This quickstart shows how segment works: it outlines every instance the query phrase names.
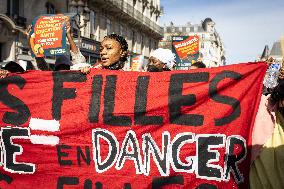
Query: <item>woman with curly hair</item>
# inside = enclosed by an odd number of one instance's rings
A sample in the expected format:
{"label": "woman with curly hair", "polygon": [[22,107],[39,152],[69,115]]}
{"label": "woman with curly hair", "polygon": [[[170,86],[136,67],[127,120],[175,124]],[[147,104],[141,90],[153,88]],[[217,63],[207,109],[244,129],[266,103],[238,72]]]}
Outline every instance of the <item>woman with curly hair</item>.
{"label": "woman with curly hair", "polygon": [[[120,70],[123,70],[123,68],[128,56],[128,45],[126,41],[122,36],[115,34],[111,34],[109,35],[104,37],[103,41],[101,42],[100,53],[101,60],[98,64],[93,66],[93,68],[98,69]],[[81,72],[85,73],[89,73],[92,67],[85,67],[81,69]]]}

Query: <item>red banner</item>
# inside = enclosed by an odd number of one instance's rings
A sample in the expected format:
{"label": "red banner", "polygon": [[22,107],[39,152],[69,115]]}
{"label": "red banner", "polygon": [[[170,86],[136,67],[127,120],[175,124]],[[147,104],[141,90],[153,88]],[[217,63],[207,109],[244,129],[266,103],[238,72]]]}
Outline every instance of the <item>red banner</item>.
{"label": "red banner", "polygon": [[87,75],[74,71],[51,72],[31,71],[21,74],[16,74],[0,80],[0,103],[1,151],[0,188],[16,188],[27,189],[36,187],[41,189],[80,188],[88,189],[95,188],[156,188],[247,188],[250,163],[251,135],[253,124],[258,107],[266,65],[262,63],[249,63],[216,68],[155,73],[139,72],[127,72],[104,70],[93,70]]}

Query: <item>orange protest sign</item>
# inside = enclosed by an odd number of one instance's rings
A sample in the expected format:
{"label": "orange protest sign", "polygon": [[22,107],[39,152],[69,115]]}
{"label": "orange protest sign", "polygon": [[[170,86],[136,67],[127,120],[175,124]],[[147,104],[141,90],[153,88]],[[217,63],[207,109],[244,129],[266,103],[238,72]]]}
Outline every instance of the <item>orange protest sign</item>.
{"label": "orange protest sign", "polygon": [[66,37],[65,21],[68,17],[64,15],[60,14],[61,15],[43,15],[36,18],[33,22],[33,28],[30,42],[33,54],[37,57],[42,57],[48,55],[55,55],[66,54],[67,51],[66,46],[66,40],[65,35]]}

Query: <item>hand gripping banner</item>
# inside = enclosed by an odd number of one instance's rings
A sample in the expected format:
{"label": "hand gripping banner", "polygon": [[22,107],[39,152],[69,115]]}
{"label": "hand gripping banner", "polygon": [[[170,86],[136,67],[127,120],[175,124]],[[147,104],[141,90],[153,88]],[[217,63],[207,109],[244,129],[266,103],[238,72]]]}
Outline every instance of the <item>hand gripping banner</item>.
{"label": "hand gripping banner", "polygon": [[0,188],[13,188],[28,189],[32,188],[51,189],[75,188],[92,189],[116,188],[120,189],[169,188],[247,188],[250,163],[251,137],[254,121],[260,99],[263,79],[267,66],[263,63],[247,63],[216,68],[154,73],[101,70],[93,70],[87,75],[74,71],[49,72],[31,71],[21,74],[15,74],[0,80],[0,105],[1,149]]}

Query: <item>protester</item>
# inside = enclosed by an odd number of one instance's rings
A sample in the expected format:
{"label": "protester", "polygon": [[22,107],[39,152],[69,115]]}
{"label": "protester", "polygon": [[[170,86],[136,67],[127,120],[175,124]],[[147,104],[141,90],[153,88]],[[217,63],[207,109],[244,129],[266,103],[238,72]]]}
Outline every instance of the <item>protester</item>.
{"label": "protester", "polygon": [[[68,16],[66,16],[64,20],[64,21],[66,25],[66,36],[70,45],[70,51],[72,59],[72,63],[68,58],[68,62],[66,58],[64,59],[67,61],[66,64],[61,65],[62,68],[67,69],[66,65],[70,64],[70,68],[79,70],[81,67],[90,66],[90,64],[86,63],[86,59],[85,58],[81,53],[79,49],[76,45],[73,39],[71,31],[70,21]],[[36,58],[37,65],[40,70],[51,70],[48,66],[44,58],[42,57],[36,57],[35,60]],[[33,34],[30,35],[31,30],[31,26],[29,26],[27,31],[26,33],[28,37],[28,40],[32,50],[33,50],[34,54],[38,54],[37,53],[32,47],[34,46],[34,39],[35,35]],[[81,64],[76,66],[73,65],[79,64]]]}
{"label": "protester", "polygon": [[55,66],[54,70],[56,71],[65,70],[70,70],[70,68],[72,64],[70,60],[67,56],[61,55],[59,57],[58,55],[55,62]]}
{"label": "protester", "polygon": [[[103,41],[101,42],[100,53],[101,61],[92,68],[99,69],[120,70],[123,70],[123,68],[128,56],[128,45],[126,41],[122,36],[115,34],[111,34],[109,35],[104,37]],[[81,69],[82,74],[83,73],[89,73],[91,68],[90,66]]]}
{"label": "protester", "polygon": [[168,71],[173,70],[176,64],[175,61],[175,55],[170,51],[172,50],[159,48],[150,53],[150,55],[149,62],[147,67],[147,71],[152,72],[157,72]]}
{"label": "protester", "polygon": [[250,174],[250,189],[284,188],[284,155],[284,150],[284,86],[283,73],[283,68],[279,78],[279,83],[272,91],[270,95],[266,96],[262,95],[258,113],[257,114],[254,126],[252,140],[253,140],[252,157],[253,162],[251,167]]}
{"label": "protester", "polygon": [[195,69],[202,68],[206,68],[206,65],[202,62],[198,62],[200,61],[196,62],[189,67],[189,69]]}
{"label": "protester", "polygon": [[1,70],[0,68],[0,78],[4,78],[8,76],[9,73],[21,73],[26,71],[28,66],[28,65],[27,61],[22,60],[18,60],[18,62],[13,61],[9,61]]}

